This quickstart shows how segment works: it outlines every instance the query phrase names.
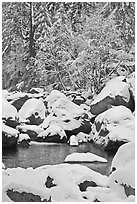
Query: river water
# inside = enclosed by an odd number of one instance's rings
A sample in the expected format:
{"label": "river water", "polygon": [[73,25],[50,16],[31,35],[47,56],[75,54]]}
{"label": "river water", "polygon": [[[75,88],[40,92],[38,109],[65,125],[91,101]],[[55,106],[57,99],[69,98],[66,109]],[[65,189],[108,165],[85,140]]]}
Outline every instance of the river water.
{"label": "river water", "polygon": [[3,149],[2,152],[2,160],[5,165],[7,168],[22,167],[26,168],[31,167],[35,168],[44,165],[50,165],[63,163],[66,156],[72,153],[76,152],[83,153],[90,152],[103,157],[107,159],[109,161],[106,163],[97,162],[87,163],[81,163],[79,164],[85,165],[91,169],[101,173],[101,174],[105,175],[109,175],[111,163],[114,156],[110,155],[96,147],[94,147],[92,143],[85,143],[81,144],[77,147],[72,147],[66,144],[44,143],[32,142],[30,147],[28,148],[18,147],[15,149]]}

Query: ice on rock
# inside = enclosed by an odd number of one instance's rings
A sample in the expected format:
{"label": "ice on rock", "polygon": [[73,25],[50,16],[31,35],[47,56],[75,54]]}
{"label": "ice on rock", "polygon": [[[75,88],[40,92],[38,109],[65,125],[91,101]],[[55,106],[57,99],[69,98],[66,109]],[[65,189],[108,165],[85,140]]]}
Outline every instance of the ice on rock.
{"label": "ice on rock", "polygon": [[65,162],[96,162],[94,161],[102,162],[106,162],[108,161],[104,158],[96,155],[92,153],[88,152],[89,153],[73,153],[69,155],[65,158]]}

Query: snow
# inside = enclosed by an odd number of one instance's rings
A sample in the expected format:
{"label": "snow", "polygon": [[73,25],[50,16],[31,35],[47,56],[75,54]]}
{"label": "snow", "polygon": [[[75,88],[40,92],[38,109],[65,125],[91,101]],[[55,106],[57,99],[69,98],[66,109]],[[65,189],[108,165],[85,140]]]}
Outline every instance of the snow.
{"label": "snow", "polygon": [[40,133],[37,137],[43,137],[44,138],[48,136],[52,136],[59,135],[61,140],[62,139],[64,138],[62,137],[67,137],[65,132],[60,126],[53,124],[55,125],[50,125],[47,129]]}
{"label": "snow", "polygon": [[93,105],[99,102],[108,96],[111,96],[109,97],[113,98],[118,95],[123,97],[126,102],[128,102],[130,98],[129,88],[130,86],[126,82],[122,82],[122,77],[124,80],[124,77],[122,76],[118,77],[117,77],[109,81],[106,85],[96,97],[91,104],[92,105]]}
{"label": "snow", "polygon": [[34,131],[38,134],[43,131],[43,128],[39,127],[41,126],[33,125],[28,125],[24,124],[26,125],[22,124],[24,125],[19,125],[15,128],[18,130],[20,130],[24,132],[25,132],[29,131],[27,130]]}
{"label": "snow", "polygon": [[2,118],[6,118],[6,119],[10,118],[14,120],[16,120],[17,116],[17,112],[16,108],[7,101],[4,97],[3,95],[2,100]]}
{"label": "snow", "polygon": [[63,98],[58,100],[53,104],[52,108],[52,112],[59,117],[62,117],[65,121],[65,119],[74,118],[80,116],[86,112],[79,106],[75,104],[67,99],[66,99]]}
{"label": "snow", "polygon": [[24,140],[30,140],[30,138],[28,134],[20,134],[18,140],[18,142],[20,142]]}
{"label": "snow", "polygon": [[8,126],[4,124],[2,124],[2,132],[6,133],[7,135],[7,137],[9,137],[13,136],[17,138],[19,134],[19,131]]}
{"label": "snow", "polygon": [[[42,100],[41,99],[37,99],[33,98],[32,99],[28,99],[24,104],[19,111],[19,116],[20,122],[22,122],[27,121],[25,120],[33,114],[34,114],[36,119],[36,117],[41,117],[39,118],[43,119],[45,118],[45,114],[46,110],[45,106]],[[38,115],[35,115],[35,114],[37,111]]]}
{"label": "snow", "polygon": [[2,163],[2,169],[6,169],[6,168],[3,162]]}
{"label": "snow", "polygon": [[72,135],[69,140],[70,143],[68,144],[71,146],[78,146],[78,138],[74,135]]}
{"label": "snow", "polygon": [[96,162],[94,161],[102,162],[106,162],[108,161],[104,158],[96,155],[92,153],[88,152],[89,153],[73,153],[69,155],[65,158],[65,162]]}

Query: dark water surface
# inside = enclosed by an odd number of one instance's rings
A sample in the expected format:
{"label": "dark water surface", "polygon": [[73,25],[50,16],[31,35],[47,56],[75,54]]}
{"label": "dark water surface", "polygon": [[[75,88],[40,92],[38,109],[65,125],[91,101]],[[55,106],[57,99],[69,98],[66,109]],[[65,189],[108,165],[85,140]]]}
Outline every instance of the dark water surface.
{"label": "dark water surface", "polygon": [[3,149],[2,152],[2,160],[5,165],[7,168],[22,167],[26,168],[31,167],[35,168],[43,165],[58,164],[63,163],[66,156],[72,153],[76,152],[83,153],[90,152],[103,157],[107,159],[109,161],[106,163],[95,162],[89,163],[80,163],[80,164],[88,166],[89,168],[101,173],[101,174],[105,175],[109,175],[110,168],[113,157],[109,155],[101,149],[94,147],[92,143],[85,143],[81,144],[77,147],[72,147],[66,144],[45,143],[39,143],[33,142],[29,148],[26,148],[18,147],[15,149]]}

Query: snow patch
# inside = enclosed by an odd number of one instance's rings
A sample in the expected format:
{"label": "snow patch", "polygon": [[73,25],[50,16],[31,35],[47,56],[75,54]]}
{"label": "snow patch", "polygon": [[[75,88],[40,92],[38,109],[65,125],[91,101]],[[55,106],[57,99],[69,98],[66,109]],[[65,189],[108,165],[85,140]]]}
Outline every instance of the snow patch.
{"label": "snow patch", "polygon": [[88,153],[90,152],[86,153],[73,153],[69,155],[65,158],[65,162],[96,162],[94,161],[102,162],[106,162],[108,161],[104,158],[96,155],[92,153]]}

